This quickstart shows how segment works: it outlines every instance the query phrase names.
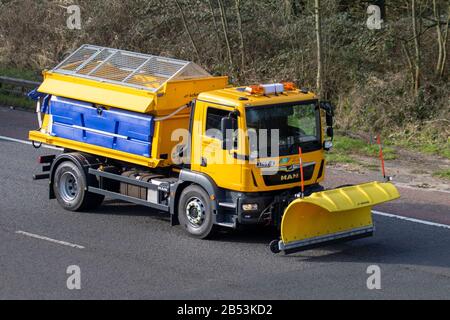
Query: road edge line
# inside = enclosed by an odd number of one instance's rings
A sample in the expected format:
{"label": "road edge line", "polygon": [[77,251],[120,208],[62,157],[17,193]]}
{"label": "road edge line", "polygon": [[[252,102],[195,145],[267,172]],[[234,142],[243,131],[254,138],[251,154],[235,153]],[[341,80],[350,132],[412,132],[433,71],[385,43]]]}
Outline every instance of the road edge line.
{"label": "road edge line", "polygon": [[373,210],[372,213],[376,215],[382,216],[390,218],[393,218],[406,221],[417,223],[425,225],[443,228],[448,229],[450,230],[450,225],[442,224],[429,221],[412,218],[396,215],[379,211],[377,211]]}
{"label": "road edge line", "polygon": [[50,242],[57,244],[66,246],[78,249],[85,249],[85,247],[80,245],[54,239],[48,237],[42,236],[35,234],[19,230],[14,233],[18,234],[33,238]]}

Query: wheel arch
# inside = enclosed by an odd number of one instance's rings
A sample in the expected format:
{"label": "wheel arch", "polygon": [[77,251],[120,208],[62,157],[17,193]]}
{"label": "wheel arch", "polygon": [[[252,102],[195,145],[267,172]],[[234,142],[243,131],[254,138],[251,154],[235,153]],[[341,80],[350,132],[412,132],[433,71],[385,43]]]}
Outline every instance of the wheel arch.
{"label": "wheel arch", "polygon": [[53,188],[55,172],[59,165],[64,162],[69,161],[75,164],[81,171],[85,173],[87,185],[88,187],[90,183],[88,172],[89,167],[91,167],[96,164],[99,164],[95,157],[88,154],[84,154],[77,152],[71,153],[64,153],[57,156],[53,162],[51,166],[49,184],[49,199],[55,199],[56,197]]}
{"label": "wheel arch", "polygon": [[192,185],[197,185],[204,189],[209,196],[210,200],[211,207],[213,212],[214,220],[218,213],[219,207],[218,202],[219,194],[220,190],[212,179],[208,176],[204,174],[195,172],[188,170],[182,170],[179,177],[179,181],[175,188],[174,193],[174,201],[171,202],[170,209],[172,225],[178,225],[179,223],[177,214],[180,197],[183,190]]}

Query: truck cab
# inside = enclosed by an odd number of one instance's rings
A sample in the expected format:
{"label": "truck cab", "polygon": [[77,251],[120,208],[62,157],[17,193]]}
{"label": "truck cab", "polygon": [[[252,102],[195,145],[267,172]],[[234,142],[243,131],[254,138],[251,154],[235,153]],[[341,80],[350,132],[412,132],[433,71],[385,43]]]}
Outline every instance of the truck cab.
{"label": "truck cab", "polygon": [[306,194],[322,190],[320,183],[325,177],[325,149],[326,133],[324,116],[332,111],[326,103],[322,107],[314,94],[306,90],[298,90],[291,84],[274,84],[260,87],[260,93],[257,87],[244,87],[228,88],[201,93],[192,107],[190,123],[191,141],[191,151],[186,169],[206,176],[213,180],[219,191],[218,209],[220,218],[226,223],[239,224],[276,223],[284,208],[283,203],[287,204],[294,196],[300,192],[301,176],[299,150],[302,149],[303,179]]}
{"label": "truck cab", "polygon": [[[306,185],[314,185],[323,181],[324,153],[324,134],[322,130],[321,111],[316,97],[311,93],[303,93],[298,90],[271,95],[250,95],[245,92],[245,88],[238,87],[202,93],[196,101],[192,130],[192,169],[212,176],[220,188],[241,192],[266,192],[284,190],[300,186],[299,147],[303,149],[304,180]],[[231,118],[232,132],[222,132],[222,122],[223,118]]]}

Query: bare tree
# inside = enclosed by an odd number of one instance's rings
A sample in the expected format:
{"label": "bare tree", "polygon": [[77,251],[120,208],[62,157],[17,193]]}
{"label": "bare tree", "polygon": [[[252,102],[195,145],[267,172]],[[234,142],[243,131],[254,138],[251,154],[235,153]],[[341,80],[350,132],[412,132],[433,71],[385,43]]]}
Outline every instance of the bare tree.
{"label": "bare tree", "polygon": [[227,49],[230,67],[233,68],[233,62],[231,49],[229,36],[228,31],[228,25],[227,21],[225,8],[222,0],[218,0],[223,30],[224,35]]}
{"label": "bare tree", "polygon": [[196,56],[198,60],[200,60],[200,56],[198,48],[189,29],[187,21],[183,10],[178,0],[175,0],[175,2],[180,12],[185,30],[190,40]]}
{"label": "bare tree", "polygon": [[441,68],[439,71],[439,76],[442,78],[444,75],[445,67],[446,69],[448,51],[447,50],[448,37],[450,20],[450,1],[448,6],[447,13],[447,21],[445,26],[442,44],[443,50],[443,55],[442,59]]}
{"label": "bare tree", "polygon": [[420,38],[418,29],[420,28],[420,21],[418,26],[416,0],[411,0],[411,14],[413,34],[414,39],[415,57],[415,70],[414,89],[414,93],[416,97],[418,97],[421,83],[420,81],[421,75],[421,55]]}
{"label": "bare tree", "polygon": [[242,19],[240,11],[240,0],[235,0],[235,7],[237,16],[238,30],[240,43],[241,63],[241,72],[243,72],[245,67],[245,45],[243,32],[242,27]]}
{"label": "bare tree", "polygon": [[292,0],[285,0],[283,1],[284,5],[284,14],[287,19],[290,20],[293,14],[293,7]]}
{"label": "bare tree", "polygon": [[406,43],[406,41],[402,40],[401,41],[402,50],[405,56],[410,71],[412,83],[416,82],[415,81],[415,69],[414,64],[412,60],[410,52]]}
{"label": "bare tree", "polygon": [[300,11],[304,10],[305,2],[304,0],[283,0],[283,12],[285,17],[289,20],[293,17],[298,15]]}
{"label": "bare tree", "polygon": [[219,29],[218,22],[217,24],[214,8],[211,0],[208,0],[208,3],[211,14],[214,27],[217,38],[217,41],[220,41]]}
{"label": "bare tree", "polygon": [[441,67],[443,56],[443,37],[440,22],[440,9],[438,5],[437,4],[436,0],[433,0],[433,11],[435,20],[437,21],[436,25],[436,29],[438,48],[438,58],[437,60],[435,72],[437,76],[440,74]]}
{"label": "bare tree", "polygon": [[323,68],[322,63],[322,50],[321,27],[321,17],[320,4],[320,0],[315,0],[315,27],[317,47],[317,94],[320,100],[320,98],[322,98],[323,91],[322,82],[323,81],[322,76],[322,72]]}

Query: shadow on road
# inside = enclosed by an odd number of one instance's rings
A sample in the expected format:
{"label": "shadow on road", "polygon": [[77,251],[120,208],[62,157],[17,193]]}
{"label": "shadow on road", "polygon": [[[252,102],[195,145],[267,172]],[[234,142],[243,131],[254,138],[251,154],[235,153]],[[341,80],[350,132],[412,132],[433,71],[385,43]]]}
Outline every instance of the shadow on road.
{"label": "shadow on road", "polygon": [[[315,250],[311,250],[290,255],[279,254],[275,257],[294,261],[316,263],[347,262],[377,264],[392,264],[417,265],[450,268],[450,256],[447,251],[450,246],[450,230],[387,218],[375,217],[377,230],[374,237],[350,242],[326,246]],[[245,226],[235,230],[221,229],[211,242],[217,244],[224,243],[260,244],[267,245],[273,240],[279,238],[279,232],[274,228],[255,226]],[[112,215],[146,217],[169,223],[170,219],[169,215],[163,212],[144,207],[115,200],[107,200],[101,207],[87,214]],[[267,247],[268,256],[272,255]],[[261,250],[260,246],[254,249]]]}
{"label": "shadow on road", "polygon": [[[312,250],[287,256],[283,256],[284,259],[296,260],[304,262],[317,263],[347,262],[371,264],[393,264],[417,266],[438,267],[446,268],[450,270],[450,256],[447,251],[450,246],[450,234],[449,230],[419,225],[414,225],[409,222],[400,222],[401,226],[396,228],[380,226],[375,236],[371,238],[324,247],[318,250]],[[413,230],[410,234],[408,229],[422,229],[420,233]],[[410,237],[413,233],[415,237]]]}
{"label": "shadow on road", "polygon": [[[275,228],[250,225],[252,226],[241,226],[238,230],[224,229],[226,228],[220,229],[215,237],[212,241],[219,242],[253,243],[267,244],[278,237],[279,235]],[[98,215],[111,215],[137,217],[149,217],[153,219],[170,223],[170,215],[165,212],[117,200],[105,200],[102,206],[94,210],[86,212],[87,214]]]}
{"label": "shadow on road", "polygon": [[86,212],[87,214],[98,215],[116,215],[121,216],[150,217],[156,219],[165,221],[170,222],[170,217],[168,213],[150,208],[129,203],[118,200],[105,200],[102,205],[98,208],[94,210]]}
{"label": "shadow on road", "polygon": [[279,232],[273,227],[255,226],[242,226],[236,230],[225,230],[218,233],[214,239],[214,241],[221,242],[242,243],[269,244],[273,240],[279,238]]}

